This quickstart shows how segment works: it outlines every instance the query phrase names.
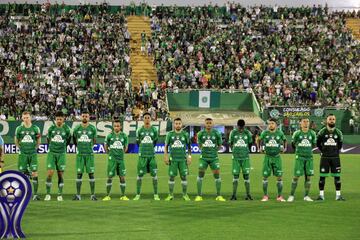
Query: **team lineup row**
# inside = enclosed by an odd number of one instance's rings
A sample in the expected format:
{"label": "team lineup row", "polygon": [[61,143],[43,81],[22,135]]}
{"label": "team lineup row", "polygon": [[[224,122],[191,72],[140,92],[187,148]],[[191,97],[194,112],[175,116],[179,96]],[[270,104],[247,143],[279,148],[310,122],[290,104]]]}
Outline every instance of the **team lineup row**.
{"label": "team lineup row", "polygon": [[[340,176],[341,170],[339,151],[342,146],[343,136],[340,130],[335,127],[335,115],[329,115],[326,120],[327,125],[316,134],[313,130],[309,129],[309,119],[305,118],[301,119],[300,124],[301,128],[293,134],[291,143],[295,150],[295,164],[290,196],[287,200],[292,203],[299,177],[305,176],[305,201],[313,201],[309,196],[311,183],[310,178],[314,175],[313,164],[313,147],[317,146],[321,152],[319,189],[320,193],[317,200],[324,200],[324,192],[325,180],[327,176],[334,176],[336,192],[336,200],[345,200],[340,194],[341,186]],[[66,147],[72,141],[77,146],[76,165],[76,193],[73,200],[81,200],[81,189],[83,173],[86,172],[89,176],[91,195],[90,199],[96,201],[95,190],[95,170],[93,148],[97,134],[96,128],[89,123],[89,112],[83,111],[81,117],[82,123],[76,126],[72,132],[64,122],[64,115],[59,111],[55,117],[55,122],[48,130],[47,138],[49,145],[49,151],[46,162],[47,167],[46,190],[45,201],[51,200],[52,178],[56,170],[58,177],[58,192],[57,201],[63,201],[62,194],[64,183],[63,175],[65,168]],[[183,199],[188,202],[190,199],[187,193],[187,184],[188,166],[191,162],[190,140],[189,135],[183,128],[181,118],[176,118],[173,123],[173,130],[167,133],[165,143],[164,163],[168,165],[169,183],[169,194],[165,200],[173,200],[175,178],[179,173],[181,180]],[[268,129],[262,132],[256,142],[258,148],[265,153],[262,170],[264,195],[261,201],[268,201],[268,178],[273,174],[277,180],[277,201],[285,202],[282,192],[283,185],[281,152],[286,152],[287,146],[286,138],[283,132],[277,128],[276,119],[268,119]],[[194,201],[202,201],[202,186],[206,168],[210,167],[214,176],[216,189],[216,201],[227,201],[221,195],[220,165],[218,155],[219,148],[222,144],[222,138],[220,132],[213,128],[213,120],[208,117],[205,121],[205,128],[197,133],[197,141],[201,151],[197,181],[197,195]],[[32,180],[33,186],[33,200],[40,200],[38,193],[38,166],[36,149],[40,143],[40,129],[31,123],[31,115],[25,111],[22,115],[23,123],[16,129],[15,143],[19,147],[18,170],[29,176]],[[158,139],[158,130],[151,125],[151,117],[149,113],[143,113],[144,125],[136,131],[136,140],[139,147],[139,154],[137,166],[136,195],[133,200],[140,200],[141,194],[142,178],[147,173],[151,173],[154,192],[154,200],[159,200],[157,170],[154,147]],[[229,141],[232,151],[233,192],[230,200],[236,200],[238,184],[241,172],[243,177],[246,191],[246,200],[253,200],[250,191],[250,167],[249,150],[253,140],[251,132],[245,128],[245,121],[241,119],[237,123],[237,128],[231,131]],[[107,194],[102,200],[107,201],[111,200],[110,194],[114,175],[119,175],[121,195],[120,200],[129,200],[125,194],[126,183],[125,179],[126,171],[124,159],[124,155],[127,151],[128,137],[121,129],[121,123],[118,119],[113,121],[113,130],[105,139],[105,148],[108,154],[106,190]]]}

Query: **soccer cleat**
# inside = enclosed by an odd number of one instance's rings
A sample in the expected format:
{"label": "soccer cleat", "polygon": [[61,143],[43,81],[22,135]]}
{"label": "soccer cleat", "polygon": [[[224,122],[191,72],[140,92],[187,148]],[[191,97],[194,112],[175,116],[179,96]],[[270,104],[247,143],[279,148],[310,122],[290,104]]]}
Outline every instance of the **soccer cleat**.
{"label": "soccer cleat", "polygon": [[[294,196],[290,195],[287,200],[287,202],[293,202],[294,200]],[[305,198],[304,199],[305,201]]]}
{"label": "soccer cleat", "polygon": [[345,198],[344,199],[341,195],[336,197],[336,201],[346,201]]}
{"label": "soccer cleat", "polygon": [[317,199],[315,200],[320,201],[324,201],[325,200],[324,196],[319,195]]}
{"label": "soccer cleat", "polygon": [[249,194],[245,197],[245,200],[253,200],[252,196]]}
{"label": "soccer cleat", "polygon": [[203,200],[202,196],[196,196],[195,200],[196,202],[203,201]]}
{"label": "soccer cleat", "polygon": [[90,198],[91,201],[97,201],[97,199],[95,195],[91,195]]}
{"label": "soccer cleat", "polygon": [[124,195],[125,196],[120,197],[120,200],[125,201],[129,201],[129,198],[128,197]]}
{"label": "soccer cleat", "polygon": [[236,195],[232,195],[230,199],[232,201],[237,200],[237,199]]}
{"label": "soccer cleat", "polygon": [[312,200],[309,196],[305,196],[304,199],[304,201],[311,202],[313,202],[313,198]]}
{"label": "soccer cleat", "polygon": [[133,200],[136,201],[140,200],[140,194],[137,194],[134,198]]}
{"label": "soccer cleat", "polygon": [[38,195],[34,195],[32,200],[35,201],[40,201],[40,197]]}
{"label": "soccer cleat", "polygon": [[170,201],[174,199],[175,198],[171,195],[168,195],[165,200],[166,201]]}
{"label": "soccer cleat", "polygon": [[269,197],[266,195],[265,194],[261,200],[263,202],[265,202],[269,200]]}
{"label": "soccer cleat", "polygon": [[286,202],[286,200],[282,197],[284,196],[278,196],[277,199],[278,202]]}
{"label": "soccer cleat", "polygon": [[60,196],[57,196],[57,201],[63,201],[63,199],[62,195],[58,195]]}
{"label": "soccer cleat", "polygon": [[47,194],[44,199],[44,201],[50,201],[51,199],[51,195]]}
{"label": "soccer cleat", "polygon": [[186,194],[187,195],[183,195],[183,199],[186,201],[191,201],[190,197]]}
{"label": "soccer cleat", "polygon": [[110,196],[106,196],[101,200],[104,201],[110,201],[111,199],[111,197]]}
{"label": "soccer cleat", "polygon": [[217,196],[215,200],[218,201],[224,202],[227,200],[225,199],[221,196]]}
{"label": "soccer cleat", "polygon": [[81,200],[81,196],[79,195],[75,195],[73,198],[74,201],[80,201]]}
{"label": "soccer cleat", "polygon": [[156,201],[160,201],[160,198],[158,194],[154,194],[154,200]]}

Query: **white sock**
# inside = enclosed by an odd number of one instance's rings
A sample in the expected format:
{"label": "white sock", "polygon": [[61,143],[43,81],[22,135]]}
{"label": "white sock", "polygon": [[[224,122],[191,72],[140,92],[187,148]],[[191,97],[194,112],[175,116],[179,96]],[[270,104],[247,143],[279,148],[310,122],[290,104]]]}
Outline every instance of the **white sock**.
{"label": "white sock", "polygon": [[336,193],[337,198],[339,196],[341,196],[340,190],[337,190]]}
{"label": "white sock", "polygon": [[323,198],[324,194],[324,190],[320,190],[320,196],[322,196]]}

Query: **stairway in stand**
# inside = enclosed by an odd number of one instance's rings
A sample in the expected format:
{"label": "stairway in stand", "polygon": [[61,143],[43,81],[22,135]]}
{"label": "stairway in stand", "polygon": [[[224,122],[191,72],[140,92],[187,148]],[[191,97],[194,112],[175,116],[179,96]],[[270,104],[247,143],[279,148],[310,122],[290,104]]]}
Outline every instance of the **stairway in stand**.
{"label": "stairway in stand", "polygon": [[128,16],[127,19],[128,25],[128,29],[131,35],[131,39],[130,44],[131,52],[130,56],[131,60],[132,74],[132,87],[139,87],[141,82],[142,84],[145,80],[149,86],[153,79],[157,83],[157,75],[156,70],[153,64],[153,56],[147,56],[147,49],[145,49],[145,54],[141,54],[141,34],[144,30],[146,34],[146,38],[151,37],[151,33],[150,20],[148,17],[140,16]]}

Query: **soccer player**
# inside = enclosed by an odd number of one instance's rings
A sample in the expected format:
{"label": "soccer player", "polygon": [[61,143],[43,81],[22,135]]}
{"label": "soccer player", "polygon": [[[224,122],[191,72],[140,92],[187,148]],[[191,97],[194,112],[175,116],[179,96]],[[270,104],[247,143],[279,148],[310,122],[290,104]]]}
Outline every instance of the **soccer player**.
{"label": "soccer player", "polygon": [[4,166],[3,150],[4,142],[2,137],[0,135],[0,173],[2,173]]}
{"label": "soccer player", "polygon": [[122,128],[120,120],[115,119],[113,123],[113,131],[108,135],[105,140],[105,148],[108,155],[108,164],[107,171],[108,177],[106,185],[107,196],[103,198],[103,201],[107,201],[111,200],[110,193],[112,185],[112,179],[115,175],[115,174],[119,176],[120,182],[120,188],[122,196],[121,195],[120,200],[126,201],[130,200],[126,197],[125,192],[126,184],[125,180],[126,170],[124,158],[124,153],[127,152],[128,146],[128,137],[125,133],[121,131]]}
{"label": "soccer player", "polygon": [[143,115],[144,126],[143,126],[137,130],[136,135],[137,142],[139,146],[139,155],[137,167],[137,184],[136,195],[133,200],[139,200],[141,191],[142,179],[145,173],[149,173],[153,177],[154,200],[159,201],[160,199],[158,192],[157,162],[156,164],[154,145],[155,146],[158,139],[158,132],[155,127],[151,125],[151,117],[150,113],[146,112]]}
{"label": "soccer player", "polygon": [[310,179],[314,174],[313,163],[313,155],[312,150],[316,145],[316,133],[310,129],[310,122],[308,118],[301,118],[300,125],[301,129],[294,132],[292,139],[292,145],[295,150],[295,160],[294,175],[291,187],[291,192],[289,197],[287,201],[292,203],[294,200],[294,196],[295,192],[298,182],[299,177],[305,175],[305,190],[304,201],[312,202],[313,200],[309,197],[309,193],[311,184]]}
{"label": "soccer player", "polygon": [[201,148],[201,153],[199,161],[199,171],[197,181],[197,188],[198,194],[195,199],[195,201],[203,201],[202,194],[202,184],[206,169],[209,164],[215,178],[216,190],[216,195],[217,193],[216,201],[226,201],[220,194],[221,189],[220,166],[218,155],[219,148],[222,144],[222,138],[220,132],[213,128],[213,120],[210,118],[205,118],[205,129],[198,132],[197,136],[197,140],[200,150]]}
{"label": "soccer player", "polygon": [[[169,165],[169,194],[165,201],[169,201],[174,199],[173,193],[175,181],[178,171],[181,179],[182,190],[183,194],[183,198],[186,202],[191,200],[187,194],[187,181],[186,177],[188,173],[188,165],[191,164],[191,150],[190,139],[188,133],[182,130],[182,121],[179,117],[174,120],[174,130],[167,133],[165,143],[164,161],[166,165]],[[170,159],[168,156],[169,148],[170,146]],[[188,154],[186,154],[186,150],[188,150]]]}
{"label": "soccer player", "polygon": [[41,140],[40,130],[37,126],[33,125],[31,119],[31,114],[25,110],[22,115],[22,124],[16,128],[15,135],[15,143],[19,150],[18,167],[19,171],[32,178],[33,188],[33,200],[41,200],[37,194],[38,188],[38,167],[37,150]]}
{"label": "soccer player", "polygon": [[[283,172],[282,169],[282,161],[280,155],[280,151],[285,152],[287,147],[287,143],[286,138],[283,132],[277,128],[277,124],[275,119],[272,118],[268,120],[268,129],[262,132],[258,140],[257,146],[260,151],[265,151],[265,155],[263,163],[263,189],[264,195],[261,201],[269,201],[268,192],[268,177],[272,174],[277,177],[277,188],[278,190],[277,201],[283,202],[287,201],[283,198],[282,193],[283,186],[282,177]],[[264,149],[262,149],[262,144],[264,144]]]}
{"label": "soccer player", "polygon": [[56,169],[58,178],[58,192],[57,201],[63,201],[62,194],[64,183],[63,175],[65,170],[66,162],[66,149],[71,140],[71,131],[69,127],[64,123],[64,114],[60,111],[55,114],[55,123],[48,130],[47,140],[49,144],[49,151],[47,157],[47,171],[46,188],[46,192],[45,201],[51,201],[51,195],[50,195],[52,183],[52,177]]}
{"label": "soccer player", "polygon": [[[335,127],[336,119],[333,114],[328,114],[326,121],[326,126],[319,131],[317,139],[317,146],[321,152],[320,169],[320,173],[319,188],[320,192],[319,196],[317,200],[325,200],[324,196],[325,178],[328,176],[333,176],[336,190],[336,201],[345,201],[341,194],[341,183],[340,179],[341,167],[339,154],[342,147],[343,141],[343,136],[342,131]],[[331,174],[328,173],[331,172]]]}
{"label": "soccer player", "polygon": [[88,172],[91,194],[90,200],[94,201],[98,200],[95,195],[95,179],[94,174],[95,168],[94,161],[93,146],[96,142],[97,130],[93,125],[90,125],[89,120],[90,116],[88,110],[82,110],[81,117],[82,123],[76,126],[73,131],[73,141],[77,148],[76,165],[77,172],[76,185],[77,192],[73,199],[74,200],[81,200],[80,191],[81,193],[82,178],[85,167],[87,174]]}
{"label": "soccer player", "polygon": [[238,184],[239,179],[240,171],[242,171],[243,175],[246,192],[245,200],[253,200],[250,194],[250,180],[249,176],[250,172],[250,165],[249,152],[251,145],[253,141],[251,132],[245,128],[245,122],[243,119],[239,119],[237,123],[237,129],[232,130],[229,137],[229,144],[232,150],[232,162],[233,184],[233,191],[232,196],[230,200],[237,200],[237,196],[236,196]]}

